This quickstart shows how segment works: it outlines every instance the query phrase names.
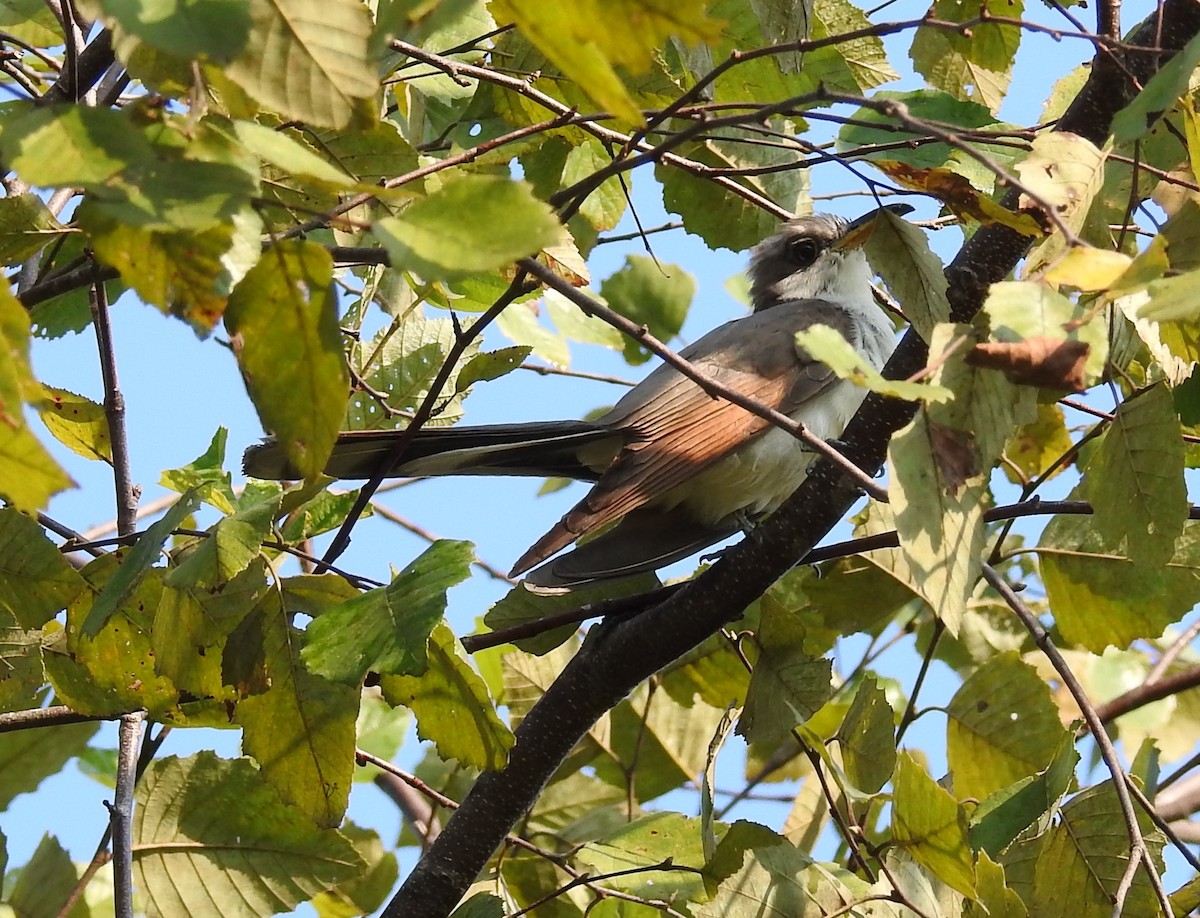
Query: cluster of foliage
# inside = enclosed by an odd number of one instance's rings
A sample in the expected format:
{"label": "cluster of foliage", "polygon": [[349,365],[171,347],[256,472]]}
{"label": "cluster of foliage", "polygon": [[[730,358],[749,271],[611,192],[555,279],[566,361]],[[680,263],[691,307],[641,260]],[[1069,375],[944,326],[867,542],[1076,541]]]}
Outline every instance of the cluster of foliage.
{"label": "cluster of foliage", "polygon": [[[77,757],[96,763],[96,720],[122,720],[112,832],[113,891],[87,886],[106,853],[81,872],[49,836],[4,887],[13,914],[270,915],[310,900],[319,914],[449,915],[464,915],[1108,915],[1182,914],[1200,906],[1200,884],[1162,888],[1164,847],[1197,864],[1178,834],[1197,803],[1189,754],[1200,733],[1195,629],[1171,630],[1200,600],[1200,539],[1184,485],[1200,430],[1200,321],[1190,275],[1200,267],[1200,120],[1193,99],[1200,27],[1194,0],[1171,0],[1123,42],[1118,3],[1101,3],[1094,33],[1056,2],[1053,31],[1091,59],[1049,91],[1038,127],[999,120],[1021,41],[1047,27],[1023,19],[1023,4],[940,0],[920,19],[887,22],[845,0],[558,0],[14,0],[0,9],[1,262],[11,270],[0,296],[0,756],[4,805]],[[383,584],[333,568],[342,538],[316,559],[312,539],[355,524],[372,492],[332,493],[320,474],[338,431],[454,423],[468,394],[531,359],[565,363],[567,339],[617,349],[633,365],[679,332],[693,293],[685,273],[636,256],[589,294],[587,255],[626,213],[630,172],[651,166],[666,208],[709,246],[743,250],[810,205],[810,170],[849,170],[864,192],[924,196],[970,240],[948,274],[915,226],[888,219],[868,253],[910,326],[889,378],[866,372],[842,341],[810,333],[802,345],[873,392],[858,447],[865,469],[887,449],[888,482],[856,519],[855,539],[793,568],[854,497],[805,491],[813,532],[786,506],[755,540],[680,591],[643,580],[548,598],[515,588],[485,619],[509,640],[469,658],[443,618],[447,589],[470,575],[471,546],[438,541]],[[223,442],[161,478],[179,496],[140,532],[107,304],[127,292],[206,337],[223,324],[255,408],[305,481],[234,485]],[[39,439],[33,418],[72,452],[114,469],[117,543],[88,543],[44,510],[72,480]],[[398,894],[394,846],[343,820],[354,781],[407,780],[412,833],[428,849]],[[776,828],[724,820],[714,803],[716,759],[733,729],[747,741],[747,785],[788,780],[787,815]],[[74,331],[96,334],[102,359],[103,405],[38,380],[28,354]],[[946,706],[945,779],[905,740],[932,660],[961,680]],[[240,727],[244,757],[155,757],[166,727]],[[537,621],[591,604],[642,612],[580,638],[574,622],[539,631]],[[391,766],[403,727],[407,708],[430,748],[416,778]],[[875,670],[882,651],[913,634],[912,689]],[[871,636],[857,662],[836,674],[827,657],[843,634]],[[685,785],[700,789],[698,818],[647,806]],[[899,92],[884,37],[908,54],[921,87]],[[1011,532],[1013,519],[1052,514],[1035,548]],[[1055,477],[1075,483],[1067,501],[1038,501]],[[515,343],[485,352],[479,335],[492,323]],[[434,843],[439,809],[463,805]],[[1103,766],[1080,763],[1085,742],[1095,742]],[[1113,411],[1078,395],[1100,385]]]}

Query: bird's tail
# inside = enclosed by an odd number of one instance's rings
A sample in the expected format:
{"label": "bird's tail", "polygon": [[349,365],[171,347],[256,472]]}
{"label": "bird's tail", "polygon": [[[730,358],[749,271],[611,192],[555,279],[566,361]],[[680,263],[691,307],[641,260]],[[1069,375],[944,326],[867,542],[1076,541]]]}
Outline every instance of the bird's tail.
{"label": "bird's tail", "polygon": [[[416,477],[440,475],[508,475],[550,477],[559,476],[594,482],[620,446],[620,435],[583,420],[542,422],[420,429],[402,454],[392,460],[387,477]],[[326,474],[340,479],[367,479],[373,477],[392,452],[403,431],[353,431],[340,434],[325,468]],[[246,474],[256,478],[284,480],[301,477],[288,462],[283,447],[273,438],[247,449],[242,463]]]}

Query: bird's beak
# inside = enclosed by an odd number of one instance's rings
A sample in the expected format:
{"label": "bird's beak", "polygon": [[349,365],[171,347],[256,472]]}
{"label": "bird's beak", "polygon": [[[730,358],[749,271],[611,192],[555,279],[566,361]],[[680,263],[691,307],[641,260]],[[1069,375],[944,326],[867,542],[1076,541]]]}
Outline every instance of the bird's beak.
{"label": "bird's beak", "polygon": [[860,247],[865,244],[872,234],[878,218],[884,211],[888,211],[900,218],[915,209],[909,204],[890,204],[867,213],[851,222],[842,237],[830,247],[837,250],[851,250]]}

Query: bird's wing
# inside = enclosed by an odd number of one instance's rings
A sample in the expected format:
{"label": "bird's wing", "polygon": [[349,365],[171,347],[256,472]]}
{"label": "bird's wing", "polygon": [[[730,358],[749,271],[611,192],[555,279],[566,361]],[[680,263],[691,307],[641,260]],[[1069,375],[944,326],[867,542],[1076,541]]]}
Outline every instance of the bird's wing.
{"label": "bird's wing", "polygon": [[[669,365],[661,366],[628,394],[596,424],[626,432],[628,442],[588,495],[518,561],[513,573],[527,570],[583,535],[664,494],[730,454],[768,428],[768,422],[726,400],[713,397]],[[721,326],[680,353],[709,376],[764,405],[789,414],[837,380],[830,370],[794,345],[795,332],[817,323],[833,327],[853,343],[857,335],[850,314],[833,304],[812,300],[786,303]]]}
{"label": "bird's wing", "polygon": [[667,509],[642,507],[629,512],[617,524],[569,551],[540,565],[524,578],[529,587],[551,590],[576,587],[594,581],[652,571],[689,556],[737,532],[738,524],[731,521],[712,526],[703,526],[690,519],[684,507]]}

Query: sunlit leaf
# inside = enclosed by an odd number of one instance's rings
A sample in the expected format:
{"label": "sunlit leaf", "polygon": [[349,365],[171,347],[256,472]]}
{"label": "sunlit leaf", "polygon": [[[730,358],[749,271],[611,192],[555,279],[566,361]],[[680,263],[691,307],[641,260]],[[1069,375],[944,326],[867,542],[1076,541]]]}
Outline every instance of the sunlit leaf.
{"label": "sunlit leaf", "polygon": [[[535,255],[544,247],[558,240],[561,230],[550,209],[531,194],[526,184],[502,178],[486,176],[468,176],[460,179],[409,206],[401,216],[378,221],[373,229],[389,252],[394,267],[414,271],[426,279],[450,279],[503,267],[522,257]],[[495,227],[504,225],[504,232],[497,232]]]}
{"label": "sunlit leaf", "polygon": [[1011,653],[992,658],[972,674],[957,691],[947,710],[947,741],[949,765],[954,777],[954,792],[960,798],[982,798],[1020,779],[1034,775],[1047,766],[1066,735],[1047,686],[1032,668],[1021,662],[1015,654]]}
{"label": "sunlit leaf", "polygon": [[137,788],[133,827],[135,881],[150,914],[199,913],[212,909],[229,916],[266,916],[285,911],[360,872],[365,864],[346,837],[331,829],[320,829],[285,804],[247,760],[221,760],[209,751],[187,758],[170,757],[153,762]]}
{"label": "sunlit leaf", "polygon": [[892,826],[894,841],[949,886],[970,897],[975,895],[974,865],[966,835],[966,822],[962,809],[950,794],[938,785],[909,751],[900,753],[893,782],[894,789]]}
{"label": "sunlit leaf", "polygon": [[[999,108],[1008,90],[1014,60],[1023,30],[1016,24],[993,22],[974,22],[968,32],[929,25],[919,27],[913,40],[910,56],[917,71],[924,75],[930,85],[963,98],[981,102],[994,112]],[[937,0],[930,9],[930,16],[943,21],[963,22],[978,16],[985,7],[980,4],[958,0]],[[1018,19],[1022,16],[1023,3],[1011,2],[1006,7],[1005,16]]]}
{"label": "sunlit leaf", "polygon": [[358,99],[370,98],[378,90],[378,78],[368,62],[368,42],[372,29],[370,14],[362,0],[250,0],[251,29],[247,43],[225,72],[259,102],[283,115],[319,126],[339,128],[350,122]]}
{"label": "sunlit leaf", "polygon": [[499,718],[482,679],[471,669],[449,627],[440,622],[431,632],[427,652],[428,666],[422,675],[390,675],[382,677],[381,686],[386,700],[393,705],[404,704],[416,714],[418,737],[434,742],[443,758],[456,759],[465,766],[494,771],[503,767],[514,740],[511,732]]}
{"label": "sunlit leaf", "polygon": [[474,548],[470,543],[443,540],[435,543],[397,575],[388,586],[371,590],[323,612],[308,626],[302,658],[311,672],[344,683],[357,683],[371,670],[385,674],[421,675],[428,665],[426,644],[430,633],[445,611],[447,589],[467,578]]}
{"label": "sunlit leaf", "polygon": [[[604,280],[600,288],[600,293],[611,308],[644,327],[660,341],[668,341],[678,334],[695,294],[695,282],[692,276],[679,265],[664,264],[645,256],[633,255],[627,257],[621,269]],[[643,363],[650,358],[650,353],[634,339],[625,338],[625,360],[633,365]]]}
{"label": "sunlit leaf", "polygon": [[263,640],[264,667],[270,690],[243,699],[237,706],[235,720],[243,729],[243,751],[258,761],[262,777],[274,787],[282,799],[293,806],[317,826],[333,828],[341,824],[348,801],[354,766],[355,725],[358,712],[359,690],[312,674],[300,659],[301,636],[288,621],[278,604],[271,604],[264,615]]}
{"label": "sunlit leaf", "polygon": [[247,385],[265,427],[282,444],[290,462],[306,479],[321,473],[339,429],[349,383],[331,284],[332,266],[328,253],[310,242],[285,242],[271,248],[230,294],[225,320]]}
{"label": "sunlit leaf", "polygon": [[33,519],[11,508],[0,508],[0,607],[11,613],[17,623],[26,628],[39,628],[87,588],[86,582],[47,538],[41,528]]}
{"label": "sunlit leaf", "polygon": [[886,379],[874,368],[832,327],[821,325],[814,325],[795,334],[797,346],[829,367],[841,378],[878,393],[907,400],[944,401],[952,397],[951,391],[942,387],[928,384]]}
{"label": "sunlit leaf", "polygon": [[1188,517],[1188,503],[1184,477],[1184,447],[1169,388],[1160,384],[1129,398],[1119,406],[1084,471],[1084,492],[1094,507],[1093,523],[1107,543],[1124,547],[1126,556],[1136,564],[1157,567],[1169,561],[1175,552],[1175,543]]}
{"label": "sunlit leaf", "polygon": [[[1081,918],[1111,914],[1114,893],[1124,874],[1129,856],[1129,836],[1120,812],[1120,805],[1109,781],[1081,792],[1062,808],[1058,818],[1042,833],[1033,838],[1018,841],[1000,858],[1010,887],[1020,896],[1033,914],[1056,914],[1065,908]],[[1122,914],[1133,916],[1160,915],[1154,891],[1144,870],[1135,871]],[[1161,856],[1164,839],[1139,807],[1133,809],[1157,871],[1162,871]]]}

